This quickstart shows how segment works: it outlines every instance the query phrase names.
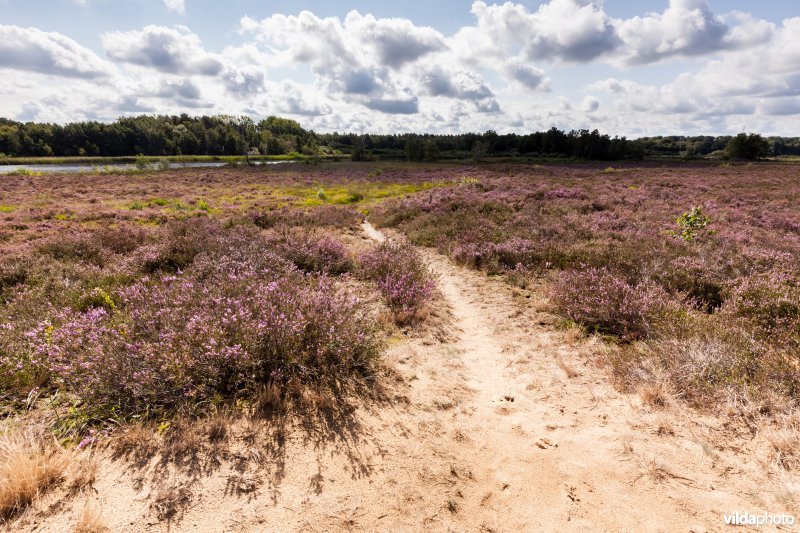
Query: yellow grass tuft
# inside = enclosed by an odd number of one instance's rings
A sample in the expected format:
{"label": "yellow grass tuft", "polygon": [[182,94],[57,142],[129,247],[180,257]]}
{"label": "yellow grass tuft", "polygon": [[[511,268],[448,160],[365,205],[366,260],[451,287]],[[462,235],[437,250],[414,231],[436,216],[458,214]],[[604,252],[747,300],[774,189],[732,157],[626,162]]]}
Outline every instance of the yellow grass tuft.
{"label": "yellow grass tuft", "polygon": [[64,474],[70,463],[70,456],[54,442],[50,442],[41,435],[31,431],[6,431],[0,435],[0,521],[11,519],[30,505],[39,495],[58,483],[64,478]]}
{"label": "yellow grass tuft", "polygon": [[105,533],[110,531],[110,528],[106,525],[98,508],[87,500],[78,518],[74,531],[76,533]]}

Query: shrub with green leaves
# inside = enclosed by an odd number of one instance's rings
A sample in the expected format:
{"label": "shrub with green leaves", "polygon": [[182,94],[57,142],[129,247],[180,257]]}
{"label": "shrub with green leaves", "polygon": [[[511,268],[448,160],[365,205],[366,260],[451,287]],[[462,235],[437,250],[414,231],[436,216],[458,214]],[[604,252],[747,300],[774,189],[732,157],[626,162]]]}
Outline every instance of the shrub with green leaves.
{"label": "shrub with green leaves", "polygon": [[705,231],[706,227],[710,224],[711,220],[709,216],[704,214],[699,206],[694,206],[690,211],[684,213],[676,219],[678,229],[669,231],[670,235],[688,242],[696,239]]}

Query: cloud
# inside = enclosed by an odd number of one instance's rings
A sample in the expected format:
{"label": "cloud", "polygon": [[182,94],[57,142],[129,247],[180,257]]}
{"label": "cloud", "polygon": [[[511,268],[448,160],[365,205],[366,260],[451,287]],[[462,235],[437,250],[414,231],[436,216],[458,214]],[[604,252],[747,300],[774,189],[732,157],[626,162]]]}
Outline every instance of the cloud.
{"label": "cloud", "polygon": [[588,95],[582,99],[581,104],[581,109],[586,113],[592,113],[598,110],[600,106],[600,102],[596,97],[591,95]]}
{"label": "cloud", "polygon": [[185,5],[184,0],[164,0],[164,3],[167,9],[173,11],[183,14],[185,13]]}
{"label": "cloud", "polygon": [[499,104],[495,98],[490,98],[488,99],[479,101],[475,103],[476,111],[483,113],[499,113],[501,109]]}
{"label": "cloud", "polygon": [[760,109],[764,114],[782,116],[800,114],[800,101],[795,98],[782,98],[778,99],[765,100],[761,104]]}
{"label": "cloud", "polygon": [[146,113],[150,113],[154,111],[154,108],[142,103],[141,99],[132,95],[122,96],[117,102],[111,102],[108,104],[120,112],[125,113],[137,114]]}
{"label": "cloud", "polygon": [[24,103],[20,112],[16,115],[16,119],[22,122],[31,122],[37,120],[41,111],[39,104],[33,101],[29,101]]}
{"label": "cloud", "polygon": [[414,114],[418,112],[418,102],[416,97],[408,99],[377,99],[367,100],[364,104],[367,108],[384,113],[395,114]]}
{"label": "cloud", "polygon": [[387,18],[377,19],[371,15],[362,15],[357,11],[352,11],[346,16],[343,27],[344,32],[365,47],[372,48],[380,64],[394,68],[399,68],[408,63],[413,62],[432,52],[443,50],[446,46],[442,34],[430,27],[417,27],[410,20],[397,18]]}
{"label": "cloud", "polygon": [[[743,122],[771,133],[794,133],[800,126],[800,16],[775,23],[762,20],[756,3],[751,13],[714,13],[706,0],[662,0],[659,11],[618,18],[605,11],[603,0],[546,0],[535,2],[472,2],[473,21],[447,34],[404,18],[384,18],[352,11],[343,17],[323,17],[309,11],[241,19],[236,44],[211,51],[189,27],[153,25],[131,31],[115,31],[101,35],[107,58],[102,58],[62,34],[0,25],[0,115],[56,121],[96,118],[107,120],[129,113],[172,113],[199,109],[209,113],[295,116],[306,126],[321,130],[410,131],[521,131],[554,127],[598,129],[614,134],[722,133],[741,130]],[[182,13],[186,1],[163,0],[156,3]],[[153,16],[166,17],[164,8],[155,10]],[[65,77],[55,84],[46,75]]]}
{"label": "cloud", "polygon": [[108,56],[113,60],[156,69],[162,72],[176,74],[195,74],[212,76],[220,73],[223,69],[223,65],[218,58],[204,50],[199,37],[184,26],[169,27],[148,25],[140,31],[110,32],[102,35],[102,42]]}
{"label": "cloud", "polygon": [[541,5],[536,12],[530,12],[524,5],[511,3],[488,5],[480,0],[472,4],[472,13],[477,17],[477,29],[489,36],[490,40],[507,49],[521,48],[523,54],[531,60],[564,61],[588,61],[604,55],[621,44],[611,20],[603,10],[601,1],[579,0],[552,0]]}
{"label": "cloud", "polygon": [[551,0],[544,3],[535,11],[530,11],[523,5],[510,2],[489,5],[482,1],[473,2],[472,11],[477,20],[474,27],[461,29],[454,37],[455,46],[470,53],[482,53],[490,57],[505,59],[519,53],[530,61],[582,63],[599,59],[633,65],[651,63],[673,57],[702,55],[718,51],[739,49],[768,41],[773,36],[774,24],[737,11],[721,18],[712,13],[706,0],[671,0],[663,12],[622,19],[611,18],[604,10],[602,0]]}
{"label": "cloud", "polygon": [[26,28],[10,25],[0,25],[0,67],[75,78],[95,79],[107,76],[113,71],[113,66],[104,61],[93,52],[66,36],[56,32],[45,32],[36,28]]}
{"label": "cloud", "polygon": [[469,70],[438,67],[434,67],[420,75],[420,83],[431,96],[443,96],[465,100],[482,100],[493,96],[493,92],[479,74]]}
{"label": "cloud", "polygon": [[318,116],[330,114],[333,111],[329,105],[306,101],[301,97],[292,95],[284,99],[283,104],[280,108],[281,111],[292,115],[309,116]]}
{"label": "cloud", "polygon": [[270,49],[279,63],[287,66],[308,65],[322,86],[331,93],[337,93],[350,97],[363,97],[366,104],[377,110],[398,109],[401,114],[416,107],[396,96],[414,85],[402,72],[407,67],[419,62],[428,55],[447,50],[443,35],[432,28],[417,26],[407,19],[393,18],[377,18],[371,15],[362,15],[357,11],[350,11],[343,21],[335,17],[321,18],[306,10],[295,15],[276,14],[261,20],[245,17],[240,20],[241,33],[254,35],[256,40]]}
{"label": "cloud", "polygon": [[246,98],[256,95],[264,90],[266,78],[264,71],[257,67],[247,66],[242,67],[233,67],[229,68],[224,72],[222,77],[225,87],[230,94],[242,98]]}
{"label": "cloud", "polygon": [[197,100],[201,99],[201,93],[199,87],[190,80],[185,79],[183,80],[162,82],[161,86],[155,94],[161,98],[178,99],[186,101],[189,100]]}
{"label": "cloud", "polygon": [[707,0],[670,0],[669,5],[663,13],[652,13],[644,17],[635,17],[617,22],[617,30],[624,46],[619,50],[623,61],[629,64],[650,63],[674,56],[690,56],[701,55],[720,50],[733,49],[765,41],[772,36],[772,24],[746,16],[736,15],[730,18],[737,26],[730,27],[720,18],[711,13]]}
{"label": "cloud", "polygon": [[512,58],[505,62],[503,66],[503,71],[507,77],[516,81],[526,88],[532,90],[536,90],[549,91],[551,80],[545,74],[543,70],[531,65],[529,65],[519,58]]}

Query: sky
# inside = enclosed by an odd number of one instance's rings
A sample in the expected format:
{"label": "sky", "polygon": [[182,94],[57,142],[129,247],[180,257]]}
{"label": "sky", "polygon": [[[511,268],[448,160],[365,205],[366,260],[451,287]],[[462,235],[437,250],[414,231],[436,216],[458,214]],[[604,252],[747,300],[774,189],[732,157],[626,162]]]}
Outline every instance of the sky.
{"label": "sky", "polygon": [[121,116],[145,114],[214,114],[247,115],[257,121],[270,115],[289,117],[316,131],[399,133],[411,131],[445,133],[496,131],[521,133],[549,129],[596,129],[612,135],[716,135],[752,131],[772,135],[800,136],[800,3],[790,0],[605,0],[552,0],[505,2],[446,0],[367,1],[277,0],[0,0],[0,116],[17,120],[62,123],[84,120],[112,121]]}

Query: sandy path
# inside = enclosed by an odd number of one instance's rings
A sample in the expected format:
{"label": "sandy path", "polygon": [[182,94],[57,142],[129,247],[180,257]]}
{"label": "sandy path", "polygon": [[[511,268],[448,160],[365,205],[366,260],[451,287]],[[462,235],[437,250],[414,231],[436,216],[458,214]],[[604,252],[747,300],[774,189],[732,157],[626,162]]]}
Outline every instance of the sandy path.
{"label": "sandy path", "polygon": [[[393,343],[385,357],[399,378],[390,388],[391,401],[379,405],[360,403],[353,413],[326,426],[306,427],[290,423],[280,434],[273,429],[238,428],[222,451],[202,453],[195,461],[164,465],[156,457],[137,466],[103,452],[94,491],[59,504],[55,494],[16,529],[50,531],[69,531],[87,498],[95,504],[113,531],[345,531],[723,531],[723,512],[782,512],[791,504],[781,480],[771,475],[758,454],[727,439],[724,422],[672,411],[651,411],[635,396],[615,392],[603,370],[590,362],[603,347],[594,340],[574,339],[553,326],[553,317],[536,310],[535,298],[502,282],[456,266],[440,255],[423,249],[424,258],[439,276],[447,334],[421,334]],[[170,520],[158,520],[153,502],[167,487],[187,490]],[[366,223],[363,238],[382,242],[384,235]]]}

